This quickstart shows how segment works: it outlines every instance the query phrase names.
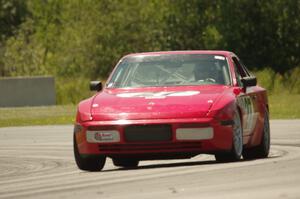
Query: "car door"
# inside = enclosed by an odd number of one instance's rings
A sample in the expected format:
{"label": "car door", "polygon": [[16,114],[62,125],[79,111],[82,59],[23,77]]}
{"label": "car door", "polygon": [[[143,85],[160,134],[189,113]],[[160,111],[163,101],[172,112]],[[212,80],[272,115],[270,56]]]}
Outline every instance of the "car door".
{"label": "car door", "polygon": [[[251,87],[246,87],[248,88],[243,89],[242,93],[238,96],[238,103],[242,110],[243,126],[243,130],[244,136],[248,136],[252,134],[254,131],[255,127],[257,123],[259,111],[258,109],[257,98],[257,93],[255,92],[255,88]],[[233,56],[232,59],[234,63],[235,71],[237,79],[237,83],[239,87],[243,88],[243,85],[241,80],[242,78],[251,76],[247,69],[239,59],[238,57]]]}

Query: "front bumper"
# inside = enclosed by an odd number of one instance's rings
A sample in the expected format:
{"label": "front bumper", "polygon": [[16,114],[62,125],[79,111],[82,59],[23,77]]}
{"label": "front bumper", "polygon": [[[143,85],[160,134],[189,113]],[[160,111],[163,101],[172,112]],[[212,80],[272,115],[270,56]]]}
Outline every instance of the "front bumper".
{"label": "front bumper", "polygon": [[[81,129],[75,128],[75,136],[78,148],[80,154],[89,155],[96,154],[109,156],[120,155],[135,155],[133,154],[142,155],[164,153],[193,153],[197,154],[204,153],[214,153],[220,151],[227,151],[231,149],[232,143],[232,125],[223,123],[212,118],[193,118],[189,119],[167,119],[145,120],[130,120],[108,121],[90,121],[79,124]],[[167,125],[171,126],[171,136],[169,140],[159,141],[126,141],[125,136],[124,129],[129,126],[134,125]],[[108,141],[100,143],[94,142],[87,136],[87,132],[98,130],[104,130],[118,132],[118,139],[112,142]],[[207,131],[198,131],[201,133],[206,132],[206,135],[196,135],[196,130],[201,128],[206,129],[211,129],[212,133],[207,133]]]}

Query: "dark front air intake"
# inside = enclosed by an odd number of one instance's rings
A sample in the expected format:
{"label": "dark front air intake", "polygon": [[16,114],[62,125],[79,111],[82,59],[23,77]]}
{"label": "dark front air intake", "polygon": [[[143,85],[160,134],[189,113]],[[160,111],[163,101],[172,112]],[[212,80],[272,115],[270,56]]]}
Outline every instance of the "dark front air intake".
{"label": "dark front air intake", "polygon": [[171,125],[132,125],[125,127],[124,131],[125,133],[125,140],[128,142],[146,142],[165,141],[170,141],[172,138],[172,134]]}

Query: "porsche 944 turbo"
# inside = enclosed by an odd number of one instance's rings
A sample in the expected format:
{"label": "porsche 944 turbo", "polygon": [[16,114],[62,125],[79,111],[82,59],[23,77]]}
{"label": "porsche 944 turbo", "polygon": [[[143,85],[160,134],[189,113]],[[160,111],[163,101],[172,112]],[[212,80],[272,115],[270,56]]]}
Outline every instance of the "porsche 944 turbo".
{"label": "porsche 944 turbo", "polygon": [[79,169],[91,171],[103,170],[106,158],[111,158],[115,166],[126,167],[137,167],[140,160],[149,160],[190,158],[199,154],[213,154],[217,161],[223,162],[238,161],[242,158],[247,159],[263,158],[268,157],[270,146],[269,108],[266,90],[257,85],[257,80],[234,53],[226,51],[171,51],[167,52],[153,52],[130,54],[120,59],[104,86],[100,81],[92,81],[89,89],[97,91],[95,95],[79,103],[77,113],[73,139],[75,160]]}

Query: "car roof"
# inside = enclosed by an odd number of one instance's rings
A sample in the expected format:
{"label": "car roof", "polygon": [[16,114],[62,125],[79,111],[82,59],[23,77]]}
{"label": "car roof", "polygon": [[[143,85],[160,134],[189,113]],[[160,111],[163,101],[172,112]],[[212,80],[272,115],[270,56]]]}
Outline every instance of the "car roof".
{"label": "car roof", "polygon": [[150,52],[132,53],[124,56],[124,57],[128,57],[142,55],[156,55],[173,54],[216,54],[226,56],[234,55],[235,54],[229,51],[215,50],[185,50],[183,51],[162,51]]}

